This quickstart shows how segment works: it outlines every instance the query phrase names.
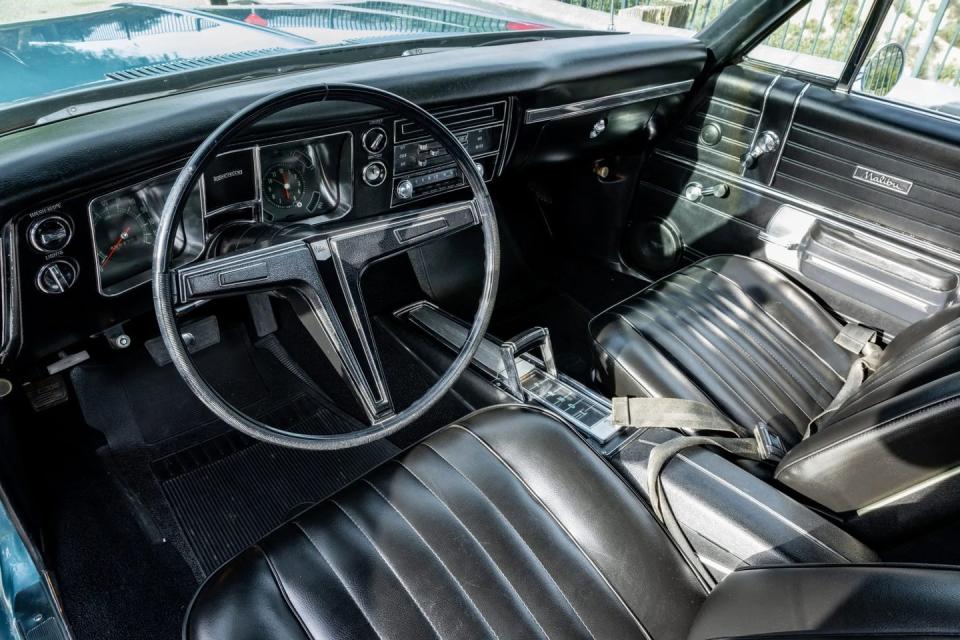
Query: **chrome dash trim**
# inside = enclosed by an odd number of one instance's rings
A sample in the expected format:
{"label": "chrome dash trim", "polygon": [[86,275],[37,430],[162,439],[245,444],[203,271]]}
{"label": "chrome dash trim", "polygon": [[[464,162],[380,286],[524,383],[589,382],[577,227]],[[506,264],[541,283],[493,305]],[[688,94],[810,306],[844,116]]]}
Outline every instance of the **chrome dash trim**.
{"label": "chrome dash trim", "polygon": [[524,118],[525,124],[534,124],[549,121],[569,118],[628,105],[657,98],[686,93],[693,87],[694,80],[687,80],[667,84],[647,86],[617,94],[610,95],[568,104],[526,110]]}

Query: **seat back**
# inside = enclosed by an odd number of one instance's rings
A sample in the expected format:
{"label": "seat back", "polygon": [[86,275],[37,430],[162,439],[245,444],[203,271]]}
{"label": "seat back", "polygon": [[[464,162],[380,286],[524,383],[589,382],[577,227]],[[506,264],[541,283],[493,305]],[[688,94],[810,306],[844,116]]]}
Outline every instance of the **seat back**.
{"label": "seat back", "polygon": [[907,496],[949,477],[953,470],[960,467],[960,356],[960,307],[951,307],[913,325],[897,336],[885,350],[875,371],[840,409],[823,420],[818,431],[792,449],[775,472],[778,480],[835,512],[863,511],[896,502],[898,496]]}

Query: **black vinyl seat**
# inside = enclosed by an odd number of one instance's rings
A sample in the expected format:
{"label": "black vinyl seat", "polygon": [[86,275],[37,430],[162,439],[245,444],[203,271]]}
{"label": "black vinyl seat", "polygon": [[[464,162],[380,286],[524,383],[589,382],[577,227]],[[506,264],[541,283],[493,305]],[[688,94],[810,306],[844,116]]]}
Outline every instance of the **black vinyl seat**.
{"label": "black vinyl seat", "polygon": [[855,356],[832,341],[843,325],[805,291],[769,264],[742,256],[722,256],[705,259],[651,285],[639,294],[602,313],[591,322],[602,382],[612,395],[686,398],[714,404],[738,424],[750,426],[763,419],[790,445],[799,442],[809,421],[828,406],[842,386]]}
{"label": "black vinyl seat", "polygon": [[711,403],[740,425],[751,427],[761,419],[778,432],[790,449],[775,471],[775,479],[836,513],[857,512],[919,503],[926,512],[937,512],[936,499],[954,504],[960,481],[960,442],[954,425],[960,416],[960,306],[951,306],[903,330],[883,351],[874,370],[841,406],[816,421],[817,431],[805,439],[808,423],[833,402],[857,356],[833,342],[844,325],[797,283],[766,262],[742,256],[712,256],[660,280],[592,320],[599,380],[610,395],[673,397]]}
{"label": "black vinyl seat", "polygon": [[511,407],[482,412],[442,431],[276,531],[212,575],[194,601],[185,626],[187,639],[386,638],[684,638],[706,593],[646,507],[613,470],[566,427],[534,409]]}
{"label": "black vinyl seat", "polygon": [[567,427],[535,409],[515,406],[486,410],[445,429],[279,529],[220,568],[203,585],[191,605],[184,626],[185,640],[259,640],[475,638],[702,639],[794,634],[806,637],[952,634],[960,612],[960,582],[955,571],[866,565],[785,567],[736,572],[709,595],[645,506],[616,473]]}

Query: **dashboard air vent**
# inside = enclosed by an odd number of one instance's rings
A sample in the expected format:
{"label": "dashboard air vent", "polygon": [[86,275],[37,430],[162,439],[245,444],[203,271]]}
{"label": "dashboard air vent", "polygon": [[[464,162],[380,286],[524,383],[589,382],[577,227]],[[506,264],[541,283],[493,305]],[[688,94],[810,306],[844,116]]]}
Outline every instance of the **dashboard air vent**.
{"label": "dashboard air vent", "polygon": [[281,48],[271,48],[192,58],[162,62],[105,74],[107,78],[119,81],[133,80],[193,70],[211,66],[250,59],[285,51]]}

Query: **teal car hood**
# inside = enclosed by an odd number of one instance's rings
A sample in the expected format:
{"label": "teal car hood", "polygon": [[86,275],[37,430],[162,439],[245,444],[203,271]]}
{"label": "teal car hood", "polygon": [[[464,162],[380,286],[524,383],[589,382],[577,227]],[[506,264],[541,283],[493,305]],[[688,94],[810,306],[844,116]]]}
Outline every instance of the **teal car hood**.
{"label": "teal car hood", "polygon": [[0,104],[37,97],[97,83],[112,83],[165,74],[301,48],[370,41],[416,34],[493,32],[543,27],[541,25],[427,4],[376,1],[306,5],[205,7],[194,11],[151,5],[122,4],[106,10],[67,17],[0,25]]}

